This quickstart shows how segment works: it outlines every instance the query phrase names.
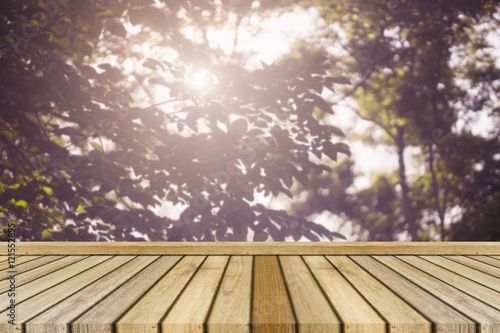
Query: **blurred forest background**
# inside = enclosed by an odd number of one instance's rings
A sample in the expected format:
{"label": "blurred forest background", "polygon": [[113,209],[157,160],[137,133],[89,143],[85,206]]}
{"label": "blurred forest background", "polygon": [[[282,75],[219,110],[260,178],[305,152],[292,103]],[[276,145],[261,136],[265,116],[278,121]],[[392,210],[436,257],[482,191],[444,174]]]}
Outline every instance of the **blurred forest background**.
{"label": "blurred forest background", "polygon": [[461,240],[500,241],[500,1],[488,0],[328,0],[304,1],[274,0],[51,0],[30,1],[2,0],[0,7],[0,239],[13,235],[20,240],[142,241],[296,241],[367,240],[374,241]]}

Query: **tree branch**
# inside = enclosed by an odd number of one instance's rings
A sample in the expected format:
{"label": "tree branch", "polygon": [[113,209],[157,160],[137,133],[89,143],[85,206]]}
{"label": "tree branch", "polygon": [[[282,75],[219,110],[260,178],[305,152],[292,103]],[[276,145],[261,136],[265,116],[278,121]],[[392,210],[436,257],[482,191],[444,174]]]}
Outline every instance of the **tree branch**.
{"label": "tree branch", "polygon": [[396,135],[392,133],[388,127],[379,120],[369,117],[363,115],[356,109],[352,107],[348,106],[352,110],[356,113],[357,116],[364,120],[374,123],[380,127],[396,142],[397,140]]}
{"label": "tree branch", "polygon": [[11,147],[28,163],[34,170],[38,170],[36,167],[21,150],[5,136],[1,133],[0,134],[0,139],[6,143]]}

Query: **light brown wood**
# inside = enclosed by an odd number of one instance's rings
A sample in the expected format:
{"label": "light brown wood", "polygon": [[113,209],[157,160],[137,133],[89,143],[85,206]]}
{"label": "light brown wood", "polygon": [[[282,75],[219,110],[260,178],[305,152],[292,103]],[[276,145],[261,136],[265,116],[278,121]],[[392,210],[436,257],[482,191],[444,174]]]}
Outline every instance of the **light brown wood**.
{"label": "light brown wood", "polygon": [[155,333],[159,331],[159,324],[167,312],[188,283],[206,257],[204,256],[191,256],[183,258],[142,297],[116,324],[116,333]]}
{"label": "light brown wood", "polygon": [[431,333],[432,327],[431,323],[400,298],[346,256],[328,256],[327,258],[337,269],[377,311],[388,323],[389,332],[394,333],[400,333],[404,332],[411,333]]}
{"label": "light brown wood", "polygon": [[495,291],[500,292],[500,279],[497,278],[464,265],[440,256],[420,256],[424,259],[437,265],[447,269],[452,272],[456,273],[469,279],[475,281],[480,284],[488,287],[495,290]]}
{"label": "light brown wood", "polygon": [[344,324],[344,332],[349,333],[386,333],[386,323],[376,312],[344,278],[326,258],[318,256],[303,256],[304,259],[336,312]]}
{"label": "light brown wood", "polygon": [[374,256],[374,258],[432,294],[459,311],[479,324],[479,329],[481,333],[491,333],[500,331],[500,312],[471,296],[430,275],[411,265],[393,256]]}
{"label": "light brown wood", "polygon": [[484,256],[467,256],[470,257],[472,259],[482,262],[497,268],[500,268],[500,260],[498,260],[492,257]]}
{"label": "light brown wood", "polygon": [[500,269],[482,262],[463,256],[445,256],[446,258],[462,264],[497,278],[500,278]]}
{"label": "light brown wood", "polygon": [[4,255],[3,255],[1,256],[0,257],[0,263],[2,263],[8,260],[8,256]]}
{"label": "light brown wood", "polygon": [[312,333],[316,332],[331,333],[341,332],[341,323],[328,302],[302,258],[298,256],[280,256],[279,258],[286,284],[297,320],[299,333]]}
{"label": "light brown wood", "polygon": [[350,258],[361,266],[373,276],[383,283],[400,297],[407,303],[422,313],[428,319],[435,324],[436,332],[445,333],[475,333],[475,323],[417,285],[411,282],[397,273],[371,257],[367,256],[351,256]]}
{"label": "light brown wood", "polygon": [[229,257],[225,256],[209,256],[203,263],[192,279],[166,316],[161,325],[163,332],[177,332],[181,333],[186,332],[204,332],[204,325],[209,314],[210,308],[214,299],[223,274],[228,261]]}
{"label": "light brown wood", "polygon": [[[33,260],[29,261],[22,264],[16,265],[15,270],[18,275],[24,272],[28,271],[46,264],[59,259],[63,258],[63,256],[43,256]],[[10,270],[6,270],[1,272],[0,277],[1,280],[6,279],[10,274],[7,272]]]}
{"label": "light brown wood", "polygon": [[[15,325],[11,325],[4,322],[0,322],[0,332],[9,331],[23,331],[23,327],[26,322],[32,319],[36,316],[47,310],[67,297],[78,291],[124,264],[133,259],[133,256],[118,256],[112,258],[61,283],[54,287],[32,297],[16,306],[17,312]],[[5,311],[0,314],[5,319],[7,311]]]}
{"label": "light brown wood", "polygon": [[[17,288],[23,285],[40,277],[42,277],[61,268],[69,265],[85,258],[85,256],[68,256],[61,259],[54,261],[50,263],[23,273],[17,275],[15,283]],[[0,282],[0,294],[10,289],[10,280],[5,280]]]}
{"label": "light brown wood", "polygon": [[499,310],[500,310],[500,293],[493,290],[451,271],[416,256],[396,256],[400,259],[439,279],[456,288],[470,295]]}
{"label": "light brown wood", "polygon": [[13,263],[14,267],[14,271],[20,265],[36,259],[41,257],[38,255],[34,256],[34,255],[29,255],[24,256],[15,256],[15,260],[12,264],[10,261],[4,262],[0,264],[0,271],[4,270],[5,271],[10,270]]}
{"label": "light brown wood", "polygon": [[120,287],[110,295],[73,322],[71,326],[73,333],[90,333],[113,332],[113,324],[130,308],[141,299],[148,289],[155,285],[157,281],[169,271],[181,258],[180,256],[162,256],[135,276],[129,281]]}
{"label": "light brown wood", "polygon": [[16,248],[17,254],[34,255],[139,255],[371,255],[375,254],[382,255],[394,255],[399,254],[408,255],[500,255],[500,242],[299,242],[295,243],[291,242],[146,242],[142,243],[132,242],[96,242],[94,246],[89,246],[89,242],[19,242]]}
{"label": "light brown wood", "polygon": [[210,313],[207,323],[207,330],[210,333],[236,332],[250,332],[250,313],[252,280],[252,271],[253,257],[249,256],[233,256],[230,259],[225,273]]}
{"label": "light brown wood", "polygon": [[[293,255],[301,246],[309,251],[331,251],[340,243],[309,247],[282,243],[258,249],[252,245],[245,250],[246,243],[235,243],[219,251],[285,251],[281,256],[263,255],[209,256],[195,255],[182,256],[132,255],[98,255],[87,257],[86,253],[62,258],[63,254],[45,255],[35,259],[32,255],[18,257],[16,280],[16,326],[7,325],[5,308],[9,301],[10,280],[0,280],[0,319],[0,332],[72,332],[76,333],[171,332],[301,332],[385,332],[430,332],[430,321],[433,333],[500,332],[500,304],[498,255],[373,255],[327,255]],[[99,243],[84,243],[87,248]],[[138,246],[136,252],[149,249]],[[388,250],[383,244],[377,250]]]}
{"label": "light brown wood", "polygon": [[26,330],[32,333],[65,333],[70,332],[69,328],[69,324],[91,307],[107,296],[111,292],[158,258],[158,256],[139,256],[127,262],[123,265],[115,269],[108,274],[84,288],[47,310],[30,321],[26,323]]}
{"label": "light brown wood", "polygon": [[252,308],[252,332],[259,333],[273,333],[296,332],[295,327],[295,320],[292,307],[286,289],[277,256],[259,256],[254,258]]}
{"label": "light brown wood", "polygon": [[[53,272],[38,279],[25,284],[16,288],[17,292],[16,294],[17,304],[60,283],[82,272],[111,258],[111,256],[98,256],[96,257],[90,257],[71,265],[57,271]],[[8,306],[9,299],[7,298],[6,293],[0,294],[0,307],[3,309]]]}

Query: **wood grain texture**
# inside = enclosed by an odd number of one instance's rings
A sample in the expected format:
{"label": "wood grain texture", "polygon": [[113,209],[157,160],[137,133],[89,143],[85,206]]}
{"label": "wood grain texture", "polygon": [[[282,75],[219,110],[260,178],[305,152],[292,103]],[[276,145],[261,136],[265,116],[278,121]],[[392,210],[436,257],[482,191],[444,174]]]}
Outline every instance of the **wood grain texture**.
{"label": "wood grain texture", "polygon": [[228,256],[209,256],[203,263],[192,279],[173,306],[161,324],[162,332],[175,332],[184,333],[196,332],[203,333],[206,320],[209,314],[210,308],[215,297],[219,285],[229,258]]}
{"label": "wood grain texture", "polygon": [[500,242],[299,242],[295,243],[291,242],[146,242],[142,243],[132,242],[95,242],[92,247],[86,242],[19,242],[16,248],[17,254],[32,255],[126,255],[237,255],[370,255],[374,254],[383,255],[409,255],[500,255]]}
{"label": "wood grain texture", "polygon": [[394,333],[400,333],[404,332],[413,333],[431,333],[432,327],[431,323],[381,283],[369,274],[354,262],[345,256],[328,256],[327,258],[337,269],[377,311],[388,323],[389,332]]}
{"label": "wood grain texture", "polygon": [[474,269],[467,266],[448,259],[440,256],[420,256],[424,259],[437,265],[447,269],[450,271],[465,277],[478,283],[485,286],[500,292],[500,279]]}
{"label": "wood grain texture", "polygon": [[446,258],[462,264],[472,268],[476,270],[490,275],[497,278],[500,278],[500,268],[495,267],[468,257],[462,256],[445,256]]}
{"label": "wood grain texture", "polygon": [[473,297],[428,274],[417,268],[393,256],[374,256],[374,258],[414,283],[418,285],[441,300],[459,311],[479,324],[479,330],[483,333],[487,333],[499,332],[500,328],[500,311],[493,308]]}
{"label": "wood grain texture", "polygon": [[235,332],[250,332],[250,309],[251,303],[252,273],[253,257],[249,256],[233,256],[230,259],[225,273],[221,283],[207,322],[207,331],[210,333]]}
{"label": "wood grain texture", "polygon": [[145,267],[158,258],[158,256],[139,256],[129,261],[81,290],[55,305],[32,320],[26,323],[26,330],[33,333],[64,333],[71,332],[70,327],[70,323],[102,299]]}
{"label": "wood grain texture", "polygon": [[[14,260],[13,264],[16,270],[19,265],[40,258],[40,255],[27,255],[25,256],[15,256],[15,262]],[[9,259],[8,261],[1,263],[0,264],[0,271],[4,270],[6,271],[10,269],[11,265],[11,261]]]}
{"label": "wood grain texture", "polygon": [[176,264],[182,258],[179,256],[162,256],[144,269],[139,273],[99,303],[73,322],[71,326],[73,333],[109,333],[113,332],[113,324],[146,293],[146,291],[150,288]]}
{"label": "wood grain texture", "polygon": [[[209,333],[230,332],[376,332],[427,332],[440,333],[500,332],[499,255],[373,255],[327,255],[291,255],[301,247],[292,247],[292,252],[283,244],[262,250],[273,251],[287,251],[286,255],[258,255],[214,256],[190,255],[186,256],[128,255],[71,255],[65,257],[61,254],[19,256],[16,265],[16,325],[6,325],[7,311],[0,312],[0,332],[58,333],[63,332],[88,333],[158,332],[205,332]],[[10,300],[8,296],[10,280],[0,280],[0,306],[6,307]],[[220,250],[253,251],[257,248],[227,247]],[[332,247],[305,247],[309,250],[331,251]],[[96,243],[84,243],[88,249]],[[138,245],[136,252],[146,249]]]}
{"label": "wood grain texture", "polygon": [[116,333],[155,333],[159,331],[160,322],[176,300],[206,257],[204,256],[191,256],[183,258],[144,295],[116,324]]}
{"label": "wood grain texture", "polygon": [[279,258],[285,280],[297,321],[299,333],[311,333],[315,332],[332,333],[341,332],[341,324],[339,320],[302,258],[298,256],[280,256]]}
{"label": "wood grain texture", "polygon": [[473,259],[490,265],[497,268],[500,268],[500,261],[493,257],[483,256],[468,256]]}
{"label": "wood grain texture", "polygon": [[367,256],[351,256],[350,258],[383,283],[400,297],[407,303],[419,311],[434,324],[436,333],[473,333],[476,331],[474,322],[423,289],[371,257]]}
{"label": "wood grain texture", "polygon": [[[44,276],[59,269],[86,258],[85,256],[68,256],[63,258],[42,266],[20,274],[16,275],[16,286],[17,288],[27,283],[36,279]],[[0,293],[7,291],[10,287],[10,280],[5,280],[0,282]]]}
{"label": "wood grain texture", "polygon": [[344,332],[349,333],[386,333],[386,323],[376,312],[347,281],[325,257],[315,256],[303,256],[304,260],[311,270],[316,279],[344,325]]}
{"label": "wood grain texture", "polygon": [[254,258],[253,277],[252,332],[258,333],[265,332],[273,333],[296,332],[295,321],[292,307],[287,292],[277,256],[258,256]]}
{"label": "wood grain texture", "polygon": [[456,273],[450,271],[442,267],[415,256],[396,256],[400,259],[439,279],[444,282],[470,295],[499,310],[500,310],[500,293],[495,291],[476,282],[466,278]]}
{"label": "wood grain texture", "polygon": [[[43,256],[33,260],[29,261],[22,264],[20,264],[16,265],[15,270],[18,275],[25,272],[41,266],[56,260],[63,258],[63,256]],[[9,275],[8,270],[6,270],[1,272],[0,277],[1,280],[6,279]]]}
{"label": "wood grain texture", "polygon": [[[100,256],[98,257],[90,257],[44,276],[38,279],[25,284],[16,288],[17,293],[16,294],[17,303],[23,302],[33,296],[55,286],[64,281],[71,278],[80,273],[111,258],[111,256]],[[9,300],[6,293],[0,294],[0,308],[7,308]]]}
{"label": "wood grain texture", "polygon": [[[77,292],[103,276],[111,272],[132,259],[134,256],[118,256],[110,259],[63,282],[54,287],[44,291],[17,305],[16,325],[12,325],[2,322],[0,325],[0,332],[5,332],[24,331],[24,324],[36,316],[49,309],[69,296]],[[6,311],[0,314],[2,317],[6,317]],[[62,326],[60,329],[64,329]]]}

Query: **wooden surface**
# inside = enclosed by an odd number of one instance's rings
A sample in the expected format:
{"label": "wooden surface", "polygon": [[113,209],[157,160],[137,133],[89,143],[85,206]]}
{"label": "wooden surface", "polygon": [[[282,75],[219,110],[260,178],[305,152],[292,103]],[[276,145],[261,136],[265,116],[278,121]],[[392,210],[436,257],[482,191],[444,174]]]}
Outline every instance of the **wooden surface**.
{"label": "wooden surface", "polygon": [[332,333],[336,332],[405,333],[445,333],[500,332],[500,257],[480,254],[467,256],[433,255],[214,255],[58,255],[20,256],[17,261],[20,273],[15,276],[16,308],[15,326],[7,322],[10,281],[4,276],[0,282],[0,332],[67,333],[118,333],[205,332],[209,333],[262,332]]}
{"label": "wooden surface", "polygon": [[288,242],[142,242],[94,242],[91,247],[87,242],[19,242],[16,246],[16,253],[24,255],[137,255],[283,255],[495,255],[500,256],[500,242],[298,242],[294,243]]}

